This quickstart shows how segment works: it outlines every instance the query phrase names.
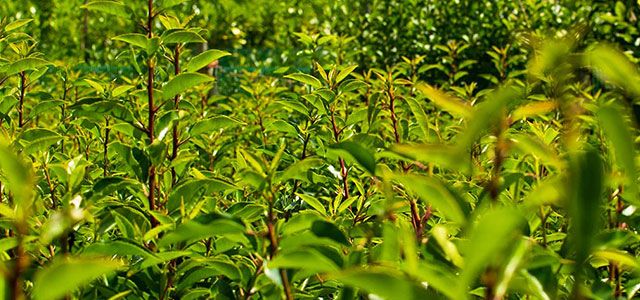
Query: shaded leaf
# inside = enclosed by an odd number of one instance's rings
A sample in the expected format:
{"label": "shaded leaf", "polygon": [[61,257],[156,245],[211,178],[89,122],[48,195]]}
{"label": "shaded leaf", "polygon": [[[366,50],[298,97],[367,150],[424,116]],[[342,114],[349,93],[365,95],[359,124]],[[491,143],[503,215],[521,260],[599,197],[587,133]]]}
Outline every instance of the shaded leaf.
{"label": "shaded leaf", "polygon": [[32,295],[34,299],[39,300],[58,299],[89,283],[99,277],[103,275],[111,273],[123,266],[123,263],[119,261],[100,258],[75,257],[58,260],[38,271],[35,276],[34,287]]}

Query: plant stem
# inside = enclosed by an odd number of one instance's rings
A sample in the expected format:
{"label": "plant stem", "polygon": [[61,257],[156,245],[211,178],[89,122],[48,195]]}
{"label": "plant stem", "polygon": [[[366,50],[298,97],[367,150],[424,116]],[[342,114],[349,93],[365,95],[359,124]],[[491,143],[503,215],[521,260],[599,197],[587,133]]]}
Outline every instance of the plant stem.
{"label": "plant stem", "polygon": [[[278,246],[278,242],[277,235],[275,231],[275,218],[273,206],[275,202],[272,195],[269,200],[268,218],[267,223],[268,234],[270,242],[270,252],[271,260],[277,254]],[[286,300],[293,300],[291,288],[289,283],[288,276],[285,269],[281,268],[279,271],[282,281],[283,288],[285,293]]]}
{"label": "plant stem", "polygon": [[499,194],[499,187],[500,175],[505,156],[507,145],[504,134],[508,127],[508,121],[503,112],[502,111],[500,118],[500,123],[497,128],[496,133],[497,141],[494,150],[494,165],[492,170],[491,177],[489,183],[489,193],[491,198],[494,202],[497,201]]}
{"label": "plant stem", "polygon": [[[155,135],[154,128],[156,108],[154,104],[153,85],[154,87],[154,76],[155,68],[152,56],[148,56],[148,66],[147,90],[148,102],[148,121],[147,132],[149,141],[149,145],[153,144]],[[154,211],[156,207],[155,199],[156,181],[156,166],[150,164],[148,171],[148,185],[149,189],[148,198],[149,210]],[[147,22],[148,38],[153,38],[153,33],[152,27],[153,25],[153,0],[148,0],[148,15]],[[156,227],[159,224],[155,217],[151,216],[151,223],[152,227]]]}
{"label": "plant stem", "polygon": [[[398,120],[397,115],[395,111],[395,101],[396,99],[392,83],[392,79],[389,75],[389,84],[386,92],[389,98],[389,106],[390,116],[392,123],[395,141],[398,145],[401,141],[400,134],[398,128]],[[414,229],[416,236],[417,241],[420,242],[422,239],[423,225],[423,218],[421,218],[419,214],[419,210],[415,199],[411,199],[409,200],[411,215],[411,219]],[[402,169],[406,174],[410,167],[401,160],[400,165]],[[425,214],[426,217],[426,211]]]}
{"label": "plant stem", "polygon": [[105,133],[103,145],[103,177],[107,177],[108,173],[109,162],[108,155],[108,148],[110,131],[109,122],[109,118],[105,117],[106,124],[105,129]]}
{"label": "plant stem", "polygon": [[[84,60],[85,63],[88,63],[89,59],[89,54],[86,48],[89,43],[88,28],[89,19],[88,21],[89,10],[84,8],[83,12],[83,16],[82,35],[81,46],[81,50]],[[84,0],[84,5],[87,5],[88,1],[89,0]]]}
{"label": "plant stem", "polygon": [[[310,139],[310,133],[307,133],[304,137],[303,143],[303,147],[300,159],[301,160],[305,159],[307,157],[306,150],[307,152],[308,143]],[[295,195],[301,183],[300,180],[295,180],[293,189],[292,190],[291,194],[291,198],[295,197]],[[309,126],[309,121],[307,120],[305,124],[305,131],[308,130]]]}
{"label": "plant stem", "polygon": [[[344,199],[348,199],[349,197],[348,175],[348,171],[346,167],[344,159],[341,157],[339,157],[339,161],[341,169],[341,175],[343,183],[344,195],[343,193]],[[331,109],[331,118],[332,128],[334,136],[335,142],[338,143],[340,142],[340,130],[338,130],[335,118],[335,113],[334,109]]]}
{"label": "plant stem", "polygon": [[[67,96],[68,91],[67,84],[68,77],[64,77],[66,78],[63,81],[63,93],[62,97],[61,114],[61,122],[65,129],[66,130],[65,122],[66,118],[66,104],[65,104]],[[62,139],[61,142],[61,152],[64,153],[65,151],[65,146],[64,139]]]}
{"label": "plant stem", "polygon": [[49,173],[48,166],[45,159],[45,161],[43,165],[43,170],[47,184],[48,187],[50,191],[52,205],[53,209],[56,209],[56,204],[57,200],[55,196],[55,188],[51,180],[50,171]]}
{"label": "plant stem", "polygon": [[24,295],[22,289],[22,274],[25,270],[28,265],[28,257],[26,252],[24,248],[24,236],[27,231],[27,224],[23,221],[18,221],[15,223],[16,231],[17,246],[15,250],[15,257],[14,262],[13,269],[9,277],[9,283],[11,288],[10,297],[13,300],[24,299]]}
{"label": "plant stem", "polygon": [[[177,157],[180,143],[179,140],[179,130],[178,128],[179,124],[177,121],[173,127],[172,132],[172,148],[171,161],[174,161]],[[180,64],[180,52],[181,48],[180,45],[176,45],[174,52],[174,56],[173,63],[175,76],[181,73]],[[176,171],[174,166],[171,169],[172,182],[172,186],[176,186],[175,185],[177,181],[177,176]],[[180,95],[176,95],[174,98],[174,109],[179,110]]]}
{"label": "plant stem", "polygon": [[20,85],[19,104],[18,111],[19,115],[19,119],[18,123],[20,129],[24,126],[24,102],[26,91],[26,75],[24,71],[20,73]]}

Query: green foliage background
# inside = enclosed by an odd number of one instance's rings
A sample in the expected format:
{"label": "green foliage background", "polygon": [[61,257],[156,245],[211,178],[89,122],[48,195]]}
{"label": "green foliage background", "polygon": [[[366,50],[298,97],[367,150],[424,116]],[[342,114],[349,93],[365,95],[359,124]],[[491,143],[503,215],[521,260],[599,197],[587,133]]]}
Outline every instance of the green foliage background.
{"label": "green foliage background", "polygon": [[493,299],[633,299],[640,289],[637,143],[640,87],[638,1],[538,1],[406,0],[342,1],[78,0],[60,1],[0,1],[0,274],[0,292],[8,299]]}

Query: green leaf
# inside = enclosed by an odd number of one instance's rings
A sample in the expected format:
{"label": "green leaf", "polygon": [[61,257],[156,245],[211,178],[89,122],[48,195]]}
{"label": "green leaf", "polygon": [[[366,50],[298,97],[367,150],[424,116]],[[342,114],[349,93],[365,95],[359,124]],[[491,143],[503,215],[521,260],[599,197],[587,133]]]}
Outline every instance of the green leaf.
{"label": "green leaf", "polygon": [[212,49],[199,54],[191,59],[187,64],[185,68],[188,72],[195,72],[199,70],[208,65],[214,61],[218,60],[223,57],[231,55],[230,53],[225,51]]}
{"label": "green leaf", "polygon": [[207,223],[203,223],[193,220],[188,221],[178,226],[175,230],[168,233],[160,239],[158,246],[163,247],[181,242],[188,241],[199,240],[215,236],[221,236],[231,234],[241,234],[245,232],[245,227],[237,222],[229,219],[218,219]]}
{"label": "green leaf", "polygon": [[162,0],[158,5],[159,9],[161,10],[165,10],[172,7],[185,3],[185,1],[183,0]]}
{"label": "green leaf", "polygon": [[524,198],[523,203],[528,206],[534,208],[539,208],[541,205],[558,204],[561,199],[563,199],[564,193],[564,188],[565,182],[558,176],[549,176],[546,178],[538,182],[532,188],[528,195]]}
{"label": "green leaf", "polygon": [[34,70],[51,64],[51,63],[43,59],[31,57],[22,58],[0,68],[0,72],[4,73],[7,75],[12,75],[20,73],[24,71],[30,70]]}
{"label": "green leaf", "polygon": [[113,255],[122,256],[129,256],[152,257],[155,255],[149,251],[149,250],[133,241],[123,239],[119,240],[91,244],[84,248],[83,255],[91,254],[94,255],[115,256]]}
{"label": "green leaf", "polygon": [[294,80],[311,86],[318,89],[323,87],[321,81],[314,77],[310,75],[301,73],[294,73],[296,74],[292,74],[284,76],[286,78]]}
{"label": "green leaf", "polygon": [[316,273],[330,272],[339,270],[339,267],[333,261],[314,249],[299,249],[297,250],[280,252],[275,258],[268,262],[269,268],[279,268],[302,269],[306,271],[310,271]]}
{"label": "green leaf", "polygon": [[463,259],[458,250],[456,246],[449,238],[450,232],[446,229],[448,228],[440,223],[432,228],[431,233],[434,238],[446,256],[448,260],[452,263],[457,267],[462,268],[464,263],[463,264]]}
{"label": "green leaf", "polygon": [[602,160],[597,150],[591,148],[582,153],[574,153],[570,160],[569,177],[568,211],[570,220],[569,222],[570,226],[568,239],[571,246],[576,252],[575,258],[577,267],[575,272],[580,272],[588,258],[594,245],[594,237],[602,225],[601,219],[602,207],[604,175],[604,168]]}
{"label": "green leaf", "polygon": [[10,23],[5,26],[4,29],[5,32],[9,32],[17,29],[24,26],[34,20],[32,19],[19,19],[21,20],[17,20]]}
{"label": "green leaf", "polygon": [[165,143],[158,139],[159,140],[155,140],[152,144],[147,147],[148,154],[152,165],[156,166],[160,166],[166,157],[167,153],[167,146]]}
{"label": "green leaf", "polygon": [[506,86],[494,91],[487,95],[485,101],[477,106],[473,113],[473,115],[464,131],[455,138],[456,145],[463,151],[468,151],[476,140],[480,138],[481,134],[488,130],[494,124],[500,121],[501,112],[506,109],[508,104],[516,100],[518,96],[517,90],[509,86]]}
{"label": "green leaf", "polygon": [[638,198],[638,192],[637,181],[638,175],[635,163],[635,150],[634,141],[630,130],[630,126],[620,111],[612,107],[604,107],[598,110],[597,115],[600,125],[603,130],[605,135],[611,143],[616,160],[615,161],[619,169],[623,170],[627,182],[625,186],[626,190],[624,193],[626,200],[636,205],[640,205]]}
{"label": "green leaf", "polygon": [[219,260],[203,261],[193,268],[186,271],[184,275],[180,277],[176,290],[180,291],[191,288],[197,285],[198,282],[204,279],[220,276],[224,276],[232,280],[237,280],[241,278],[241,270],[231,262],[224,261],[217,259]]}
{"label": "green leaf", "polygon": [[445,185],[443,182],[433,177],[429,177],[417,175],[403,174],[394,174],[391,178],[404,186],[407,190],[411,191],[420,197],[426,203],[430,204],[450,220],[459,224],[463,224],[466,222],[466,218],[460,206],[459,201]]}
{"label": "green leaf", "polygon": [[336,78],[335,83],[336,84],[340,83],[343,80],[353,72],[358,66],[359,65],[353,65],[343,69],[343,70],[339,72]]}
{"label": "green leaf", "polygon": [[501,256],[502,252],[510,246],[518,236],[520,230],[520,226],[524,224],[526,220],[517,209],[502,207],[488,210],[478,217],[475,222],[475,226],[471,230],[468,236],[469,240],[464,249],[464,267],[461,274],[462,278],[463,286],[468,286],[486,267],[492,263],[494,259]]}
{"label": "green leaf", "polygon": [[98,258],[74,257],[76,258],[67,258],[55,261],[51,264],[40,270],[36,273],[34,281],[34,286],[32,295],[35,300],[52,300],[59,299],[79,288],[83,287],[99,277],[114,272],[124,265],[120,261]]}
{"label": "green leaf", "polygon": [[34,179],[34,176],[32,168],[26,164],[16,155],[16,151],[12,150],[6,146],[0,144],[0,169],[5,182],[5,187],[8,188],[13,194],[17,201],[24,203],[30,203],[32,199]]}
{"label": "green leaf", "polygon": [[148,37],[142,34],[134,33],[128,33],[130,34],[125,34],[117,36],[111,39],[125,42],[129,44],[146,50],[148,47]]}
{"label": "green leaf", "polygon": [[331,275],[330,278],[337,280],[347,285],[362,289],[383,299],[391,300],[394,299],[404,299],[409,300],[416,299],[430,299],[426,289],[417,282],[412,281],[401,273],[394,269],[377,267],[372,267],[367,269],[353,269],[337,273]]}
{"label": "green leaf", "polygon": [[416,119],[417,123],[421,130],[423,134],[423,140],[425,140],[430,136],[429,131],[429,127],[428,118],[423,108],[420,104],[415,98],[409,97],[403,97],[406,101],[409,106],[412,113]]}
{"label": "green leaf", "polygon": [[344,245],[347,246],[349,245],[349,241],[347,239],[346,235],[339,229],[337,225],[327,221],[319,220],[312,223],[311,230],[317,237],[328,238]]}
{"label": "green leaf", "polygon": [[197,136],[203,134],[211,134],[216,132],[222,129],[229,129],[244,123],[236,119],[222,115],[213,117],[196,122],[190,129],[189,132],[192,136]]}
{"label": "green leaf", "polygon": [[421,83],[416,86],[419,90],[429,98],[434,104],[448,112],[452,114],[467,118],[472,115],[472,110],[471,106],[459,99],[445,93],[427,84]]}
{"label": "green leaf", "polygon": [[610,46],[602,44],[596,46],[592,50],[585,53],[585,63],[595,69],[598,76],[632,93],[637,96],[640,96],[640,73],[638,73],[637,66],[630,62],[628,58],[624,54]]}
{"label": "green leaf", "polygon": [[471,168],[469,156],[458,148],[453,146],[438,144],[397,144],[392,146],[391,151],[398,154],[402,157],[411,161],[415,160],[428,163],[433,163],[442,167],[459,171],[465,173],[469,172]]}
{"label": "green leaf", "polygon": [[48,129],[38,128],[29,129],[22,133],[20,137],[21,141],[23,145],[23,150],[25,154],[32,154],[43,151],[51,150],[50,147],[63,139],[63,137],[57,133]]}
{"label": "green leaf", "polygon": [[605,249],[594,251],[593,257],[604,259],[608,262],[607,265],[611,262],[617,263],[623,266],[632,268],[633,269],[639,269],[640,265],[636,258],[632,255],[624,251],[619,250],[615,249]]}
{"label": "green leaf", "polygon": [[376,160],[374,155],[372,151],[355,142],[346,141],[340,143],[331,145],[330,148],[340,150],[351,156],[353,159],[371,175],[375,176],[376,168]]}
{"label": "green leaf", "polygon": [[316,198],[310,195],[298,193],[296,195],[298,196],[306,203],[314,209],[321,213],[321,214],[326,216],[327,214],[326,210],[323,204]]}
{"label": "green leaf", "polygon": [[318,158],[306,158],[292,164],[288,167],[281,173],[277,177],[277,182],[283,182],[292,179],[307,181],[306,173],[312,168],[317,167],[323,164],[323,160]]}
{"label": "green leaf", "polygon": [[197,200],[199,200],[200,195],[206,193],[210,193],[223,191],[237,189],[237,188],[229,183],[215,179],[191,179],[193,180],[188,180],[182,184],[174,188],[169,197],[167,205],[167,209],[171,212],[177,209],[182,205],[189,207]]}
{"label": "green leaf", "polygon": [[207,41],[203,37],[196,33],[191,31],[182,30],[178,31],[172,32],[162,37],[162,42],[165,44],[177,44],[198,43],[204,43]]}
{"label": "green leaf", "polygon": [[197,73],[181,73],[169,81],[162,89],[164,99],[170,99],[177,95],[186,91],[189,89],[201,84],[210,82],[214,81],[214,78],[203,74]]}
{"label": "green leaf", "polygon": [[430,289],[431,287],[450,299],[465,299],[466,292],[459,285],[459,279],[453,271],[440,264],[436,264],[420,261],[419,266],[416,272],[412,272],[411,275],[423,282],[428,284]]}
{"label": "green leaf", "polygon": [[131,17],[127,10],[127,7],[123,4],[119,2],[113,1],[94,1],[82,6],[82,7],[86,9],[98,11],[121,17],[127,18]]}
{"label": "green leaf", "polygon": [[560,168],[564,165],[558,154],[548,145],[544,144],[540,139],[528,134],[515,134],[511,136],[514,147],[518,150],[523,153],[532,155],[541,161],[541,163],[551,165]]}

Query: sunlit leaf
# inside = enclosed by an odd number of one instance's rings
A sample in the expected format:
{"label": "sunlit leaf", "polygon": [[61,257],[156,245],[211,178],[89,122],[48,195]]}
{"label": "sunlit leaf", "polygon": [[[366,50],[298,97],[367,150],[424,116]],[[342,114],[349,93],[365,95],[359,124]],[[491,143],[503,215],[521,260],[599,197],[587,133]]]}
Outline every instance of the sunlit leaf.
{"label": "sunlit leaf", "polygon": [[296,74],[292,74],[284,76],[285,77],[311,86],[315,88],[322,88],[322,84],[319,80],[312,76],[307,74],[301,73],[294,73]]}
{"label": "sunlit leaf", "polygon": [[177,95],[186,91],[198,85],[214,81],[214,78],[203,74],[197,73],[182,73],[171,79],[162,89],[164,99],[170,99]]}

